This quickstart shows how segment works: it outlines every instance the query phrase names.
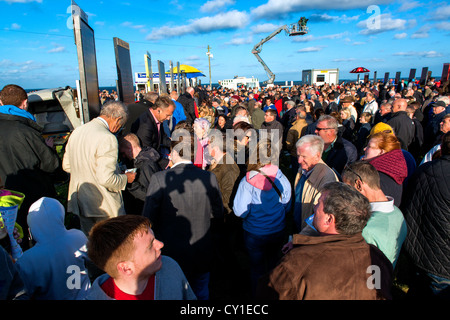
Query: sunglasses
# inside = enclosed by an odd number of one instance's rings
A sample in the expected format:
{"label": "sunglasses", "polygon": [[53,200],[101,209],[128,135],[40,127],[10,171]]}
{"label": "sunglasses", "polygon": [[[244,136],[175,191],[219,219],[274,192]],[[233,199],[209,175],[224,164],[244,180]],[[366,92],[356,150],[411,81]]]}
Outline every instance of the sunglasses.
{"label": "sunglasses", "polygon": [[[357,176],[358,180],[359,179],[362,183],[363,181],[362,177],[347,165],[344,167],[344,171],[348,171],[352,173]],[[356,180],[355,181],[356,183]]]}
{"label": "sunglasses", "polygon": [[325,130],[334,129],[332,128],[322,128],[316,127],[315,131],[316,130],[318,131]]}

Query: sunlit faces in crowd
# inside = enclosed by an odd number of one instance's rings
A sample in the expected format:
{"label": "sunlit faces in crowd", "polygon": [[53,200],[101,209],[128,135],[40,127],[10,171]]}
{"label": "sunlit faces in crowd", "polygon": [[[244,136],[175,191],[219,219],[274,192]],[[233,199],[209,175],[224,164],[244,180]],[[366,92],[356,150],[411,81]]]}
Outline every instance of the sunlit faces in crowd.
{"label": "sunlit faces in crowd", "polygon": [[319,162],[321,158],[321,154],[313,148],[311,148],[311,144],[304,144],[297,148],[297,152],[298,162],[301,168],[307,172],[314,168],[315,165]]}
{"label": "sunlit faces in crowd", "polygon": [[325,144],[330,144],[335,140],[337,135],[336,128],[331,127],[328,121],[322,121],[318,122],[316,127],[315,129],[315,133],[321,137],[324,140]]}
{"label": "sunlit faces in crowd", "polygon": [[132,259],[135,271],[141,277],[148,277],[160,270],[162,266],[161,255],[161,250],[165,244],[155,238],[153,231],[149,227],[148,232],[137,233],[136,237],[133,240],[135,250]]}

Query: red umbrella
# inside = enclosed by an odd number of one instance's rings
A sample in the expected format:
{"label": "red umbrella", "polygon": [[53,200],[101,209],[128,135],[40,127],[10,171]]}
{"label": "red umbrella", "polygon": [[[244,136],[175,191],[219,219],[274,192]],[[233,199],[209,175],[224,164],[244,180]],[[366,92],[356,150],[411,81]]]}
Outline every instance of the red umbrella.
{"label": "red umbrella", "polygon": [[357,83],[359,83],[359,76],[360,78],[359,74],[362,73],[367,73],[371,71],[363,67],[358,67],[350,71],[350,73],[354,73],[358,74],[357,77]]}
{"label": "red umbrella", "polygon": [[371,71],[363,67],[358,67],[350,71],[350,73],[366,73]]}

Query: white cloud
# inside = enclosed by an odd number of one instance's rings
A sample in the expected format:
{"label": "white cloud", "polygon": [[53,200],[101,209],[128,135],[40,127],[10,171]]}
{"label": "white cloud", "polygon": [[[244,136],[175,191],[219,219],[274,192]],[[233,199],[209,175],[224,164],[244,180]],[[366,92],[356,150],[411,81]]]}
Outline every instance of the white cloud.
{"label": "white cloud", "polygon": [[257,34],[267,33],[271,32],[270,33],[274,31],[280,27],[280,25],[276,25],[271,23],[266,23],[262,24],[256,25],[252,27],[251,28],[252,33]]}
{"label": "white cloud", "polygon": [[178,10],[182,10],[183,8],[184,7],[180,4],[179,4],[178,0],[172,0],[171,2],[170,0],[170,5],[173,6]]}
{"label": "white cloud", "polygon": [[339,39],[349,34],[347,33],[349,32],[343,32],[342,33],[332,34],[319,37],[322,39]]}
{"label": "white cloud", "polygon": [[411,39],[418,39],[427,38],[429,37],[429,33],[427,32],[415,32],[415,33],[411,35]]}
{"label": "white cloud", "polygon": [[135,25],[131,22],[127,21],[121,24],[121,26],[126,27],[132,28],[135,29],[141,29],[145,28],[145,25]]}
{"label": "white cloud", "polygon": [[251,36],[250,36],[246,38],[238,37],[234,38],[230,41],[225,43],[227,45],[232,45],[237,46],[247,44],[251,44],[253,41]]}
{"label": "white cloud", "polygon": [[369,62],[383,62],[386,60],[382,58],[371,58],[366,60]]}
{"label": "white cloud", "polygon": [[295,37],[293,40],[293,42],[306,42],[313,41],[318,39],[318,37],[313,36],[315,35],[307,34],[309,35],[305,35],[300,37]]}
{"label": "white cloud", "polygon": [[435,51],[424,51],[420,52],[414,51],[410,51],[408,52],[398,52],[393,54],[393,55],[398,56],[402,56],[406,57],[410,56],[414,57],[431,58],[441,57],[443,55]]}
{"label": "white cloud", "polygon": [[19,30],[21,27],[22,26],[16,23],[12,23],[11,28],[13,30]]}
{"label": "white cloud", "polygon": [[376,1],[372,0],[350,0],[340,1],[318,0],[314,1],[306,0],[269,0],[268,2],[253,9],[251,13],[258,18],[277,18],[279,19],[286,15],[307,10],[336,10],[359,9],[359,8],[364,9],[373,4],[380,5],[393,2],[393,0],[380,0]]}
{"label": "white cloud", "polygon": [[403,39],[407,37],[407,33],[397,33],[399,34],[395,34],[394,37],[396,39]]}
{"label": "white cloud", "polygon": [[369,35],[378,34],[384,32],[396,30],[402,30],[406,28],[408,24],[408,21],[403,19],[393,19],[390,14],[382,14],[375,17],[369,17],[369,18],[359,22],[356,26],[362,29],[359,33],[363,35]]}
{"label": "white cloud", "polygon": [[360,16],[361,15],[352,16],[348,16],[344,14],[343,15],[335,16],[331,16],[326,13],[322,13],[324,14],[312,14],[309,19],[312,21],[337,21],[345,23],[349,23],[349,22],[358,20]]}
{"label": "white cloud", "polygon": [[[189,65],[198,65],[202,60],[199,56],[195,55],[194,55],[183,59],[183,63]],[[206,55],[205,56],[206,58]]]}
{"label": "white cloud", "polygon": [[429,36],[429,30],[432,28],[428,25],[422,27],[411,35],[411,39],[417,39],[428,38]]}
{"label": "white cloud", "polygon": [[349,34],[346,30],[345,32],[333,34],[326,35],[320,36],[316,36],[309,34],[305,36],[297,37],[296,37],[292,40],[295,42],[307,42],[311,41],[327,39],[330,40],[340,39]]}
{"label": "white cloud", "polygon": [[445,5],[447,6],[438,6],[438,7],[435,11],[430,14],[431,19],[434,20],[449,20],[450,18],[450,5]]}
{"label": "white cloud", "polygon": [[51,65],[44,65],[40,63],[30,60],[23,62],[14,62],[8,59],[5,59],[0,61],[0,65],[1,69],[0,74],[5,76],[12,75],[22,74],[33,70],[44,69],[50,66]]}
{"label": "white cloud", "polygon": [[169,26],[165,26],[154,30],[147,36],[146,40],[158,40],[163,38],[165,39],[190,34],[203,34],[215,31],[239,29],[245,27],[249,21],[249,17],[247,13],[234,10],[228,12],[206,17],[190,20],[190,24],[173,27]]}
{"label": "white cloud", "polygon": [[435,26],[437,29],[449,31],[450,29],[450,22],[441,22],[435,25]]}
{"label": "white cloud", "polygon": [[211,1],[207,1],[204,5],[201,6],[200,11],[203,12],[209,13],[213,12],[217,12],[218,10],[222,9],[227,6],[236,4],[234,0],[209,0]]}
{"label": "white cloud", "polygon": [[422,6],[423,5],[419,2],[415,1],[405,1],[407,0],[400,2],[402,3],[399,9],[398,10],[399,12],[403,12],[411,10],[418,7]]}
{"label": "white cloud", "polygon": [[5,68],[13,66],[16,66],[17,64],[8,59],[4,59],[0,61],[0,66],[1,68]]}
{"label": "white cloud", "polygon": [[56,43],[52,43],[52,44],[54,47],[54,48],[47,51],[47,53],[58,53],[65,52],[65,47],[57,44]]}
{"label": "white cloud", "polygon": [[337,58],[339,59],[334,59],[331,61],[336,62],[351,62],[357,60],[354,58]]}
{"label": "white cloud", "polygon": [[296,52],[300,53],[317,52],[322,50],[324,48],[321,46],[314,46],[312,47],[307,47],[299,50]]}

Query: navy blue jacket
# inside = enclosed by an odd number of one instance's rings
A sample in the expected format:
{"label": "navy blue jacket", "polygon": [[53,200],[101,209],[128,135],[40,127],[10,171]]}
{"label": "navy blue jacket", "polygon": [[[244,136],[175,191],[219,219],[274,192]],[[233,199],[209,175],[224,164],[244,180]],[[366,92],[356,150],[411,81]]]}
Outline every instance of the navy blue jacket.
{"label": "navy blue jacket", "polygon": [[339,136],[338,137],[333,146],[331,150],[325,155],[325,151],[323,155],[323,160],[328,166],[336,171],[340,176],[345,166],[345,165],[353,162],[357,160],[358,156],[357,150],[355,146],[349,141]]}

